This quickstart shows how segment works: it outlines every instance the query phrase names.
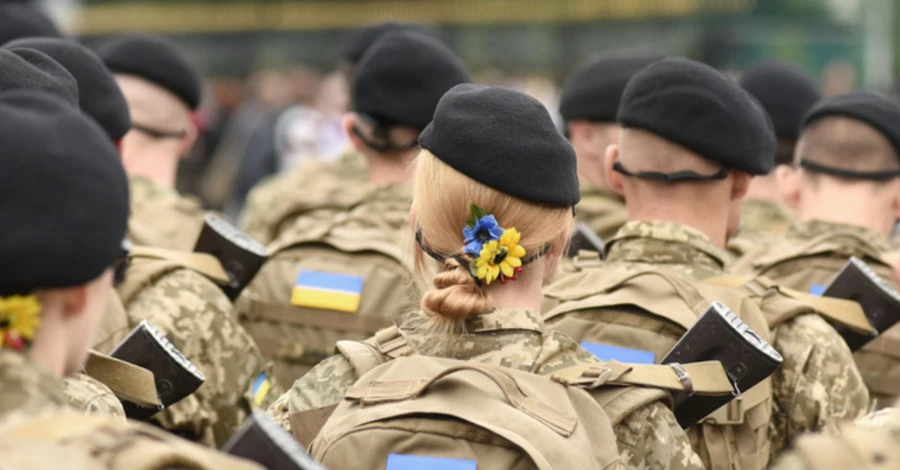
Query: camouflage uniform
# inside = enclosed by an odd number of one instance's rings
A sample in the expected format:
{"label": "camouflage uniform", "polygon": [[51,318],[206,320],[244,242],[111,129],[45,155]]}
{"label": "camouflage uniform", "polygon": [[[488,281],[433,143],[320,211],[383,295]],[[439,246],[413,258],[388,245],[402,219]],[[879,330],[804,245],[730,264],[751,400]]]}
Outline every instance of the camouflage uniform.
{"label": "camouflage uniform", "polygon": [[24,417],[38,416],[47,413],[54,413],[68,408],[67,399],[63,391],[63,386],[60,379],[55,376],[51,371],[42,365],[30,360],[23,354],[0,349],[0,422],[6,422]]}
{"label": "camouflage uniform", "polygon": [[134,244],[188,251],[192,251],[202,229],[206,212],[197,200],[185,197],[146,178],[133,176],[130,179],[131,201],[131,214],[128,230],[128,237]]}
{"label": "camouflage uniform", "polygon": [[[135,327],[143,320],[150,321],[195,365],[206,375],[206,382],[194,393],[153,418],[165,428],[212,446],[221,446],[236,430],[246,417],[251,407],[250,391],[253,381],[267,367],[254,342],[238,323],[229,300],[217,286],[198,273],[187,269],[177,269],[166,273],[148,285],[144,286],[131,298],[122,293],[127,284],[119,287],[131,326]],[[156,260],[134,258],[128,276],[134,275],[142,269],[151,269]],[[275,383],[272,393],[276,397],[279,393]]]}
{"label": "camouflage uniform", "polygon": [[791,226],[793,219],[793,215],[787,208],[782,205],[765,201],[745,200],[742,205],[740,230],[728,242],[727,248],[729,252],[736,257],[741,257],[766,240],[783,235]]}
{"label": "camouflage uniform", "polygon": [[[773,439],[772,450],[774,456],[798,433],[817,431],[841,421],[854,419],[865,413],[868,407],[868,393],[854,364],[849,349],[836,331],[816,314],[800,314],[772,329],[772,346],[783,355],[784,363],[773,376],[773,398],[775,402],[772,435]],[[646,269],[654,266],[697,281],[724,274],[725,254],[701,232],[679,224],[664,222],[635,221],[627,223],[607,245],[607,262],[618,267]]]}
{"label": "camouflage uniform", "polygon": [[272,242],[300,216],[305,216],[312,221],[326,221],[334,214],[347,209],[358,200],[360,193],[368,184],[365,162],[361,154],[354,151],[347,151],[338,163],[310,161],[293,170],[268,178],[259,184],[249,193],[241,220],[241,227],[244,232],[264,244]]}
{"label": "camouflage uniform", "polygon": [[583,181],[580,184],[581,200],[576,207],[576,219],[582,221],[602,239],[606,240],[614,235],[621,226],[629,220],[625,205],[620,196],[611,191],[597,188]]}
{"label": "camouflage uniform", "polygon": [[76,410],[80,410],[86,413],[96,413],[125,420],[125,413],[121,403],[115,395],[107,386],[84,373],[78,373],[63,379],[63,388],[70,406]]}
{"label": "camouflage uniform", "polygon": [[[466,320],[465,334],[435,338],[434,334],[419,333],[421,327],[403,328],[405,336],[413,350],[424,354],[495,365],[547,376],[563,368],[597,362],[593,357],[564,335],[545,332],[543,322],[536,312],[523,309],[499,309],[490,313],[473,316]],[[663,401],[655,401],[634,411],[614,427],[622,460],[628,469],[658,469],[703,468],[703,464],[691,448],[686,436]],[[295,383],[290,391],[275,402],[268,410],[270,416],[290,430],[290,416],[295,413],[331,406],[341,402],[347,389],[357,381],[356,371],[343,355],[335,355],[323,362]],[[411,317],[407,325],[422,323],[419,317]]]}
{"label": "camouflage uniform", "polygon": [[[811,221],[795,224],[786,232],[783,239],[774,240],[749,253],[734,266],[734,270],[745,273],[758,273],[786,286],[805,291],[810,290],[815,285],[827,286],[850,256],[855,256],[863,260],[881,277],[896,288],[890,263],[891,242],[888,237],[863,227],[819,221]],[[900,324],[884,332],[876,339],[854,353],[857,364],[871,392],[872,398],[877,399],[879,406],[894,402],[900,395],[900,354],[896,351],[900,343]]]}

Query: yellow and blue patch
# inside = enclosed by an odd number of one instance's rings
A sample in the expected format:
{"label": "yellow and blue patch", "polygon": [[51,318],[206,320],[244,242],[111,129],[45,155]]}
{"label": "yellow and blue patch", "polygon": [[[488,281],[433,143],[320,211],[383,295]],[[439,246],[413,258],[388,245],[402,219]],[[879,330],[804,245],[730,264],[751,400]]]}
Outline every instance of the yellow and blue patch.
{"label": "yellow and blue patch", "polygon": [[306,270],[299,273],[292,291],[291,301],[294,306],[307,307],[354,313],[358,311],[364,282],[363,278],[359,276]]}
{"label": "yellow and blue patch", "polygon": [[257,407],[261,407],[265,402],[272,387],[271,382],[266,374],[263,372],[257,376],[252,385],[251,392],[254,403]]}

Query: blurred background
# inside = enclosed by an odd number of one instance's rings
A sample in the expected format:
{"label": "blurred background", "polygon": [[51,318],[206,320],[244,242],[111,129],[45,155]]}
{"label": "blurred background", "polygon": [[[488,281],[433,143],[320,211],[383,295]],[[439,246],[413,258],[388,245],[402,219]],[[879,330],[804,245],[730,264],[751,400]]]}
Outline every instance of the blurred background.
{"label": "blurred background", "polygon": [[237,177],[242,162],[264,152],[281,154],[278,168],[254,169],[264,175],[312,158],[337,160],[347,144],[337,125],[347,106],[347,84],[340,70],[342,50],[356,29],[384,21],[420,22],[437,26],[448,44],[464,58],[476,82],[509,86],[531,93],[555,111],[559,84],[578,63],[596,53],[619,48],[648,48],[701,60],[734,75],[759,62],[777,58],[797,64],[818,78],[827,96],[856,88],[895,90],[900,64],[896,44],[900,38],[900,0],[292,0],[41,0],[63,30],[92,46],[110,34],[134,31],[161,33],[176,40],[207,78],[206,105],[196,118],[204,133],[191,158],[184,161],[179,184],[181,191],[199,195],[210,208],[239,210],[242,189]]}

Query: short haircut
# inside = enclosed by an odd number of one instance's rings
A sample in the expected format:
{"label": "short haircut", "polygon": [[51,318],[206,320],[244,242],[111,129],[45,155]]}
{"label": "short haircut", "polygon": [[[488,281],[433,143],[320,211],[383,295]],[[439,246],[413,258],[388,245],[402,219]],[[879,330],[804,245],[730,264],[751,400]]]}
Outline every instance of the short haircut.
{"label": "short haircut", "polygon": [[[863,121],[854,118],[842,116],[831,116],[818,119],[804,129],[799,140],[794,162],[799,165],[803,160],[837,169],[861,172],[874,172],[900,170],[900,156],[885,135]],[[808,175],[815,172],[804,172]]]}

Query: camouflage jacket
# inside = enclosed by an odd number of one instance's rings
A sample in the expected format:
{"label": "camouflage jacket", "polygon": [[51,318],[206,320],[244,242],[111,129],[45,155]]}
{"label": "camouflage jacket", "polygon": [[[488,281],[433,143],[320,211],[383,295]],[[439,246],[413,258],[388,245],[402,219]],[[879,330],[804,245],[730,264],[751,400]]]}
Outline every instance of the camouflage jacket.
{"label": "camouflage jacket", "polygon": [[305,216],[309,219],[327,221],[333,214],[346,210],[358,202],[368,185],[365,163],[360,154],[349,150],[338,163],[329,163],[317,161],[308,162],[295,169],[276,175],[261,182],[249,193],[241,219],[241,227],[244,232],[264,244],[272,242],[300,216]]}
{"label": "camouflage jacket", "polygon": [[[154,418],[166,429],[215,447],[221,446],[236,430],[246,417],[253,403],[268,404],[264,398],[257,402],[252,393],[254,381],[267,367],[254,341],[238,323],[231,302],[215,284],[196,272],[186,269],[175,269],[149,281],[129,299],[123,291],[125,284],[119,288],[131,326],[135,327],[143,320],[150,321],[196,366],[205,374],[206,381],[194,394],[175,404]],[[154,270],[153,264],[162,261],[134,258],[128,276],[142,277],[141,270]],[[275,397],[281,393],[274,383],[271,391]]]}
{"label": "camouflage jacket", "polygon": [[[772,329],[772,346],[783,355],[784,363],[773,376],[773,397],[775,404],[772,451],[774,455],[787,445],[795,435],[831,427],[842,421],[855,419],[867,411],[869,396],[849,349],[838,333],[818,315],[810,313],[796,316]],[[627,265],[644,268],[655,266],[695,280],[701,280],[724,273],[725,254],[699,231],[678,224],[663,222],[628,222],[607,245],[607,262],[619,266]]]}
{"label": "camouflage jacket", "polygon": [[735,258],[739,258],[752,250],[769,239],[783,235],[791,225],[793,220],[793,215],[788,209],[781,205],[763,201],[748,200],[743,202],[741,214],[741,226],[737,233],[728,240],[727,249]]}
{"label": "camouflage jacket", "polygon": [[185,197],[146,178],[133,176],[130,179],[131,201],[131,216],[129,222],[128,237],[134,244],[189,251],[193,250],[204,223],[205,212],[198,201]]}
{"label": "camouflage jacket", "polygon": [[[548,376],[559,369],[597,361],[565,335],[545,331],[543,321],[535,311],[520,309],[499,309],[492,312],[471,317],[465,321],[465,333],[434,338],[434,334],[423,334],[421,327],[411,326],[421,324],[421,317],[411,317],[402,329],[413,350],[427,355],[451,358],[501,366]],[[623,419],[615,428],[620,454],[628,469],[658,469],[703,468],[703,464],[691,448],[689,441],[665,403],[657,401],[640,408]],[[335,355],[323,362],[293,384],[292,389],[269,408],[268,413],[286,429],[290,429],[290,416],[295,413],[330,406],[340,402],[348,388],[358,380],[355,370],[343,355]]]}
{"label": "camouflage jacket", "polygon": [[49,369],[27,358],[24,354],[0,349],[0,422],[5,422],[23,416],[35,416],[59,411],[68,408],[66,396],[63,392],[63,383]]}
{"label": "camouflage jacket", "polygon": [[77,373],[63,380],[64,392],[71,407],[85,413],[95,413],[126,420],[125,412],[120,401],[107,386],[84,373]]}
{"label": "camouflage jacket", "polygon": [[612,237],[621,226],[627,222],[628,218],[627,211],[624,203],[618,195],[611,191],[600,189],[582,181],[580,184],[581,200],[576,207],[576,219],[583,222],[604,240]]}

